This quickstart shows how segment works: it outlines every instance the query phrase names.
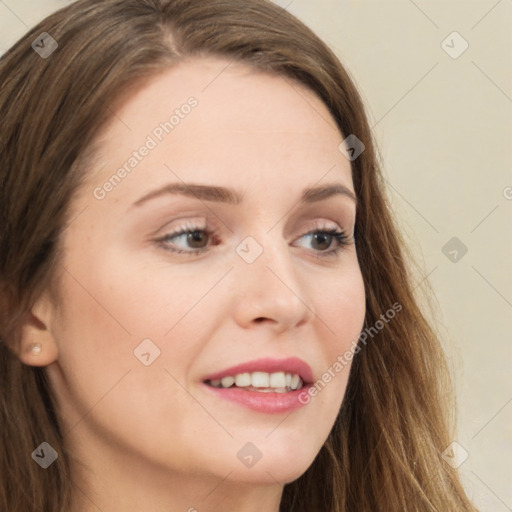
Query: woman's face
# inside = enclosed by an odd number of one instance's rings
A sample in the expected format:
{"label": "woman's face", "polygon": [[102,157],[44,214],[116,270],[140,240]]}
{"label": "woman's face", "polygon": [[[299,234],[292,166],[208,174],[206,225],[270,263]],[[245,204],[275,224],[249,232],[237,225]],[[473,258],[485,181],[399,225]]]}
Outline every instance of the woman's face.
{"label": "woman's face", "polygon": [[[338,356],[352,348],[363,326],[365,310],[364,288],[353,239],[356,212],[350,163],[338,148],[343,139],[326,107],[311,91],[282,77],[264,74],[244,66],[210,58],[188,61],[152,79],[115,110],[115,117],[99,135],[101,153],[79,195],[72,202],[72,221],[62,235],[63,258],[57,284],[61,295],[46,323],[59,354],[46,369],[63,413],[65,439],[74,455],[98,472],[113,475],[120,465],[163,474],[191,475],[264,484],[286,483],[299,477],[313,461],[332,428],[344,395],[351,363],[333,372]],[[337,193],[309,193],[302,199],[307,189],[337,185]],[[331,369],[315,397],[305,391]],[[330,231],[344,231],[346,244],[339,240]]]}

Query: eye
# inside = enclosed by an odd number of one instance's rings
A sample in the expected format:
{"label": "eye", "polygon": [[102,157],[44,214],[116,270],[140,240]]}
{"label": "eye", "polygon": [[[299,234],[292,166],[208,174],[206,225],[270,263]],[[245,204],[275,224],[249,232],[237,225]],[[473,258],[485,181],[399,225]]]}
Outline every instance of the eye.
{"label": "eye", "polygon": [[[199,254],[206,251],[208,246],[206,245],[209,238],[214,238],[215,232],[205,226],[191,225],[190,224],[180,228],[178,231],[164,235],[163,237],[157,240],[158,244],[164,248],[173,252],[194,255]],[[178,248],[173,240],[181,240],[182,243],[189,244],[189,250],[185,250]]]}
{"label": "eye", "polygon": [[[315,245],[320,246],[320,249],[315,251],[317,253],[314,257],[322,257],[335,256],[346,246],[350,244],[350,241],[343,230],[332,228],[330,229],[316,229],[302,236],[300,239],[303,239],[307,237],[312,237],[311,242]],[[334,241],[336,246],[332,249],[329,249],[332,245]]]}
{"label": "eye", "polygon": [[[166,250],[176,253],[190,255],[198,255],[208,251],[210,245],[218,245],[220,241],[214,230],[210,229],[204,225],[195,225],[189,224],[182,227],[177,231],[165,235],[156,241],[158,245]],[[309,238],[314,246],[313,249],[314,256],[319,258],[333,256],[337,255],[345,246],[350,245],[351,242],[345,234],[343,230],[334,228],[325,228],[323,229],[315,229],[301,236],[298,240]],[[209,244],[210,239],[213,242]],[[331,248],[334,243],[334,248]]]}

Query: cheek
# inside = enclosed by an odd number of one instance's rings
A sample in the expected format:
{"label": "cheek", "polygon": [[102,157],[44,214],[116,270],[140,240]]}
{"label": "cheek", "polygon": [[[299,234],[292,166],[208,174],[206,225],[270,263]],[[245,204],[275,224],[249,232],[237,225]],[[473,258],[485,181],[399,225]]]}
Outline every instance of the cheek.
{"label": "cheek", "polygon": [[78,255],[67,263],[60,286],[61,294],[65,299],[56,322],[55,335],[59,345],[59,364],[66,380],[59,387],[68,388],[74,402],[79,405],[82,413],[91,407],[120,379],[129,372],[127,380],[138,383],[131,396],[138,397],[143,404],[143,396],[152,397],[147,403],[155,403],[154,396],[161,396],[164,403],[176,403],[161,394],[172,388],[175,394],[178,389],[170,374],[182,383],[200,348],[201,332],[210,329],[204,303],[208,303],[212,312],[211,302],[201,300],[207,291],[218,281],[222,274],[211,272],[200,279],[184,272],[170,273],[168,269],[149,268],[116,252],[103,252],[104,258],[94,257],[95,251]]}
{"label": "cheek", "polygon": [[321,349],[323,356],[322,373],[309,391],[304,393],[302,399],[316,409],[315,418],[321,418],[326,426],[333,424],[340,408],[344,397],[355,349],[361,332],[363,328],[366,310],[364,283],[358,264],[354,264],[346,267],[346,271],[340,275],[339,279],[334,279],[325,285],[325,293],[316,295],[320,297],[316,303],[316,312],[319,318],[318,326],[320,330],[318,338],[322,344]]}
{"label": "cheek", "polygon": [[341,274],[339,278],[335,278],[325,284],[325,290],[323,294],[317,291],[319,297],[318,316],[323,320],[322,324],[327,332],[327,337],[331,342],[326,343],[326,347],[331,356],[340,350],[345,350],[356,342],[363,327],[366,310],[366,299],[363,278],[359,266],[356,261],[352,261]]}
{"label": "cheek", "polygon": [[[176,436],[187,438],[192,417],[204,421],[200,411],[183,387],[188,369],[193,362],[197,351],[197,343],[192,343],[198,319],[193,316],[195,323],[191,324],[187,317],[179,321],[190,307],[184,297],[169,304],[170,291],[157,295],[159,288],[149,281],[140,279],[126,280],[121,268],[112,267],[107,279],[96,267],[87,275],[65,276],[61,289],[66,299],[57,319],[55,335],[59,345],[58,371],[55,365],[48,370],[52,388],[56,390],[65,424],[64,431],[71,431],[70,443],[82,438],[114,440],[128,450],[138,452],[140,457],[160,453],[163,460],[171,456],[162,447],[162,442]],[[167,336],[161,334],[171,330]]]}

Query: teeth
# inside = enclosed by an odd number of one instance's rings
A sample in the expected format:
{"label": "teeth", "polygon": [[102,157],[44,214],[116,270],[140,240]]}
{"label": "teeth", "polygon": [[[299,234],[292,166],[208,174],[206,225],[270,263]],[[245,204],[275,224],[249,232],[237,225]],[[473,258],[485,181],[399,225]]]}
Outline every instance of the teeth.
{"label": "teeth", "polygon": [[257,391],[266,392],[271,392],[284,393],[292,390],[296,390],[303,387],[303,382],[299,375],[282,372],[277,372],[271,373],[258,371],[251,373],[243,373],[232,376],[226,376],[221,379],[216,379],[209,381],[213,387],[222,388],[236,387],[245,388],[258,388]]}
{"label": "teeth", "polygon": [[227,388],[228,388],[234,384],[235,382],[235,378],[231,376],[228,376],[221,379],[221,383],[222,387]]}
{"label": "teeth", "polygon": [[235,376],[235,382],[237,387],[243,387],[250,386],[251,384],[251,374],[249,373],[243,373]]}
{"label": "teeth", "polygon": [[270,387],[277,388],[281,388],[286,387],[286,380],[285,373],[283,372],[279,372],[275,373],[270,374],[270,384],[269,382]]}
{"label": "teeth", "polygon": [[270,377],[268,373],[264,372],[254,372],[252,375],[252,381],[251,383],[253,387],[264,388],[268,388],[270,385]]}
{"label": "teeth", "polygon": [[302,387],[302,382],[300,378],[297,374],[294,374],[291,379],[290,388],[294,390],[299,389],[297,388]]}

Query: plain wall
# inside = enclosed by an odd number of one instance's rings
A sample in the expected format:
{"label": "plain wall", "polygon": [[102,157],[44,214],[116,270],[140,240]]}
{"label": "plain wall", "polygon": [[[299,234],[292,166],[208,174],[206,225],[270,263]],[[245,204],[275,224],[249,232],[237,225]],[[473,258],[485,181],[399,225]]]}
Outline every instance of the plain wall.
{"label": "plain wall", "polygon": [[[285,0],[276,2],[300,18],[328,43],[348,68],[363,95],[381,154],[389,195],[408,241],[422,268],[418,281],[418,291],[430,282],[439,305],[434,321],[441,334],[452,365],[458,392],[459,434],[456,440],[470,456],[460,467],[468,492],[482,512],[503,512],[512,510],[511,464],[509,459],[512,452],[512,406],[510,321],[512,317],[512,159],[511,155],[512,101],[512,2],[505,0],[481,1],[360,0],[344,1]],[[70,2],[51,0],[5,0],[0,3],[0,50],[5,50],[42,18]],[[455,236],[454,245],[444,246]],[[464,245],[468,252],[461,256]]]}

